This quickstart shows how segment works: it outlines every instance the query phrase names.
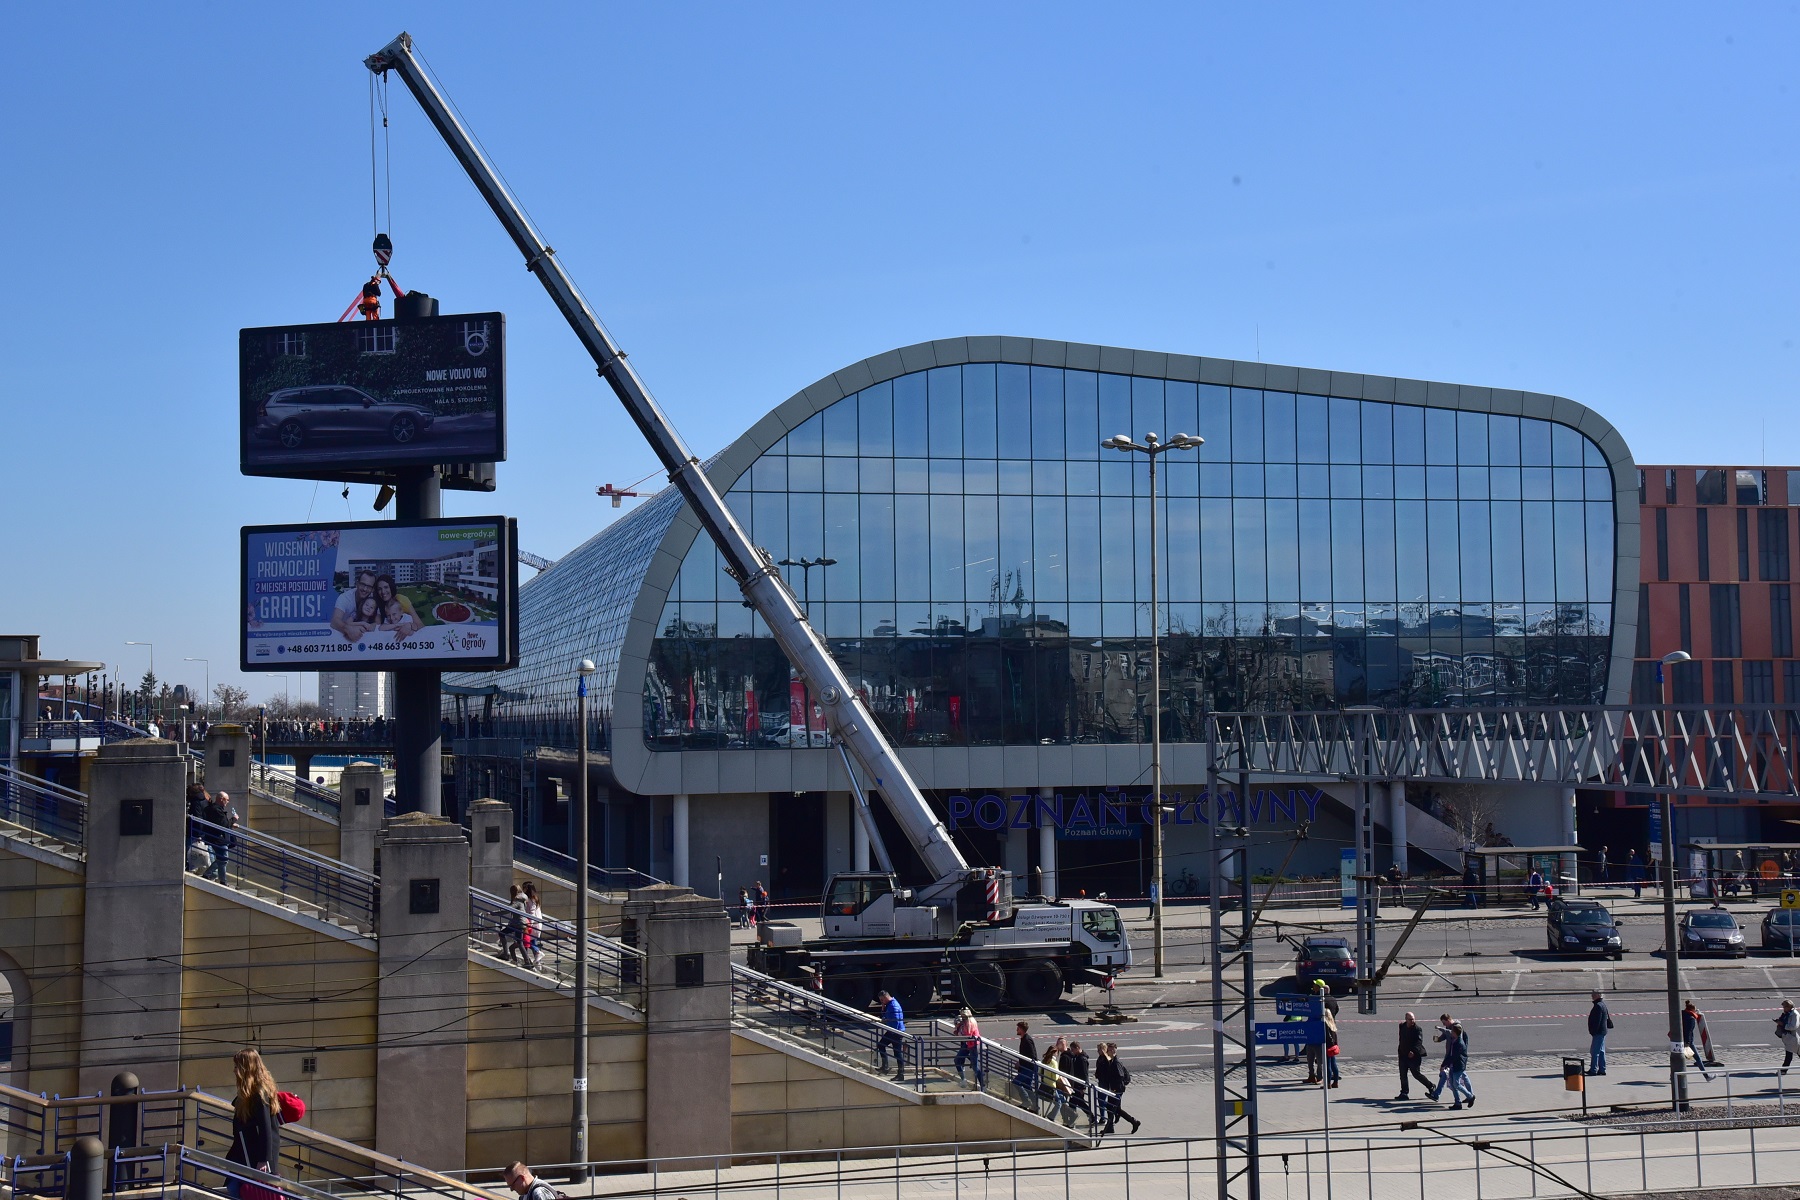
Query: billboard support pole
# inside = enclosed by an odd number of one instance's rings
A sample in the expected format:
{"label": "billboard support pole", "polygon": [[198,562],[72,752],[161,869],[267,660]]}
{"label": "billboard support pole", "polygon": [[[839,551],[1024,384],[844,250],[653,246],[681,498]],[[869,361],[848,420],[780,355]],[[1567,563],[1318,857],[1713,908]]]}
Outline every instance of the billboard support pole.
{"label": "billboard support pole", "polygon": [[[395,669],[395,743],[397,811],[442,815],[441,758],[441,671],[409,667]],[[436,466],[399,469],[396,492],[396,518],[403,521],[441,517],[441,481]]]}

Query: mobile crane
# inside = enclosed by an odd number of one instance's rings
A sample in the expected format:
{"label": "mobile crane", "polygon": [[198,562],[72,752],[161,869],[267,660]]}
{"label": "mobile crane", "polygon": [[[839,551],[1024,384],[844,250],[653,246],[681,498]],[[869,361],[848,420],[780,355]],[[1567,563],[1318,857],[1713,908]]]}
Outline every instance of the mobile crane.
{"label": "mobile crane", "polygon": [[[1030,1007],[1047,1003],[1091,973],[1117,974],[1132,963],[1128,937],[1115,907],[1094,902],[1014,904],[1009,873],[970,867],[803,611],[768,553],[754,545],[688,448],[414,53],[413,38],[404,32],[364,62],[376,74],[397,73],[505,229],[576,335],[721,553],[725,568],[819,702],[838,748],[861,764],[863,776],[884,801],[935,881],[919,889],[900,887],[883,850],[884,871],[838,875],[830,882],[823,907],[824,937],[807,944],[793,925],[766,924],[751,963],[782,979],[823,967],[828,992],[850,1003],[867,1003],[877,985],[888,988],[911,1010],[922,1008],[936,991],[986,1009],[1005,996]],[[853,786],[859,818],[878,847],[879,836],[862,790]]]}

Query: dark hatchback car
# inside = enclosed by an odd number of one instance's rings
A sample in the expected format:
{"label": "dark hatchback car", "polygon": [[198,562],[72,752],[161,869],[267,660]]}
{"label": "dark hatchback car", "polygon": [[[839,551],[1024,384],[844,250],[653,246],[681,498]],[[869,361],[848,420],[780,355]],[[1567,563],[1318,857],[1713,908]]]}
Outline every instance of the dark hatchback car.
{"label": "dark hatchback car", "polygon": [[1748,950],[1741,926],[1733,914],[1723,908],[1685,911],[1680,920],[1678,938],[1682,954],[1716,954],[1734,957],[1747,957]]}
{"label": "dark hatchback car", "polygon": [[1611,913],[1599,901],[1576,899],[1558,899],[1551,903],[1548,910],[1546,931],[1548,951],[1554,953],[1603,955],[1620,961],[1623,954],[1622,937]]}
{"label": "dark hatchback car", "polygon": [[1341,994],[1352,989],[1356,977],[1357,963],[1350,950],[1348,940],[1344,937],[1315,935],[1303,938],[1299,943],[1294,972],[1304,987],[1310,987],[1314,979],[1324,980],[1333,994]]}
{"label": "dark hatchback car", "polygon": [[1791,954],[1800,948],[1800,909],[1774,908],[1764,915],[1761,926],[1761,946],[1763,950]]}

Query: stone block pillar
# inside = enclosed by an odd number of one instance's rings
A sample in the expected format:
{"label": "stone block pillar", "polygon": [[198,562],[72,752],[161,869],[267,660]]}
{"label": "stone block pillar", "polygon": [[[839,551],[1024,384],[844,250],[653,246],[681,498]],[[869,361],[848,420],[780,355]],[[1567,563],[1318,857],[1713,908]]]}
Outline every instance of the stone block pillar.
{"label": "stone block pillar", "polygon": [[228,791],[239,811],[246,811],[251,778],[252,743],[248,731],[241,725],[233,723],[218,723],[209,727],[204,744],[205,771],[204,784],[209,792]]}
{"label": "stone block pillar", "polygon": [[410,812],[385,821],[381,831],[382,853],[376,1070],[376,1148],[384,1153],[441,1169],[463,1168],[466,1152],[467,1022],[456,1018],[467,1010],[470,852],[461,827],[440,817]]}
{"label": "stone block pillar", "polygon": [[509,804],[485,797],[470,805],[469,823],[472,854],[471,887],[505,899],[514,880],[513,863],[513,810]]}
{"label": "stone block pillar", "polygon": [[104,1090],[118,1071],[135,1071],[148,1091],[179,1087],[180,1030],[186,825],[184,757],[177,743],[156,739],[135,739],[104,744],[90,767],[83,956],[80,1091]]}
{"label": "stone block pillar", "polygon": [[[1563,845],[1578,845],[1576,790],[1572,787],[1558,789],[1559,830]],[[1562,879],[1556,882],[1559,892],[1566,886],[1572,894],[1579,894],[1578,877],[1579,867],[1578,856],[1571,852],[1560,856],[1560,872]]]}
{"label": "stone block pillar", "polygon": [[729,1080],[731,1068],[731,1018],[730,937],[728,921],[717,900],[700,897],[688,888],[662,884],[631,891],[621,913],[625,940],[644,951],[647,983],[645,1090],[645,1154],[652,1158],[730,1153],[732,1146],[730,1087],[696,1086],[696,1080]]}
{"label": "stone block pillar", "polygon": [[1054,900],[1058,895],[1056,829],[1049,825],[1043,825],[1039,831],[1039,855],[1042,883],[1042,894],[1048,899]]}
{"label": "stone block pillar", "polygon": [[385,784],[381,766],[365,761],[354,761],[343,770],[340,782],[340,859],[347,865],[365,872],[374,872],[375,854],[385,813]]}

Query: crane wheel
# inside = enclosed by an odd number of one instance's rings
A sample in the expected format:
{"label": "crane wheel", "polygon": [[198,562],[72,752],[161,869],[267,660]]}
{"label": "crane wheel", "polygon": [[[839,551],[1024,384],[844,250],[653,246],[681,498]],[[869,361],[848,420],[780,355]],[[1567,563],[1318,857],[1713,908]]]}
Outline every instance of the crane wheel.
{"label": "crane wheel", "polygon": [[1006,991],[1006,977],[999,964],[992,962],[977,962],[960,965],[956,970],[955,978],[959,995],[962,1002],[973,1010],[988,1011],[998,1006]]}
{"label": "crane wheel", "polygon": [[934,988],[931,975],[921,970],[902,970],[889,973],[883,980],[883,987],[900,1002],[903,1012],[910,1014],[923,1012],[929,1005],[933,996]]}
{"label": "crane wheel", "polygon": [[826,996],[835,1002],[860,1011],[868,1008],[874,997],[874,981],[865,975],[854,973],[839,974],[827,972],[823,989]]}
{"label": "crane wheel", "polygon": [[1037,961],[1023,963],[1013,967],[1007,973],[1009,995],[1014,1004],[1027,1009],[1041,1009],[1059,1000],[1062,993],[1062,978],[1060,970],[1050,962]]}

